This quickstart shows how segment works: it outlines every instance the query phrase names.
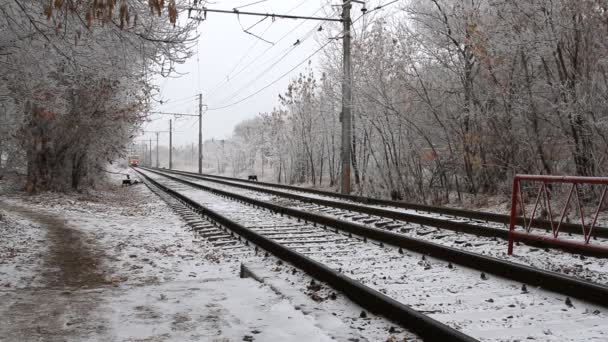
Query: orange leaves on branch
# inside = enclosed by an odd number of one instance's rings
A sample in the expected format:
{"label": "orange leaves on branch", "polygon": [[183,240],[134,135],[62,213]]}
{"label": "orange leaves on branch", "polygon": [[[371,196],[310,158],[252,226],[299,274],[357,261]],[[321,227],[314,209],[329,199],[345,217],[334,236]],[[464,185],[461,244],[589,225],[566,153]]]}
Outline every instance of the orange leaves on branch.
{"label": "orange leaves on branch", "polygon": [[112,18],[113,10],[115,6],[116,2],[115,0],[106,0],[107,6],[106,4],[107,10],[107,14],[105,20],[106,21],[110,21]]}
{"label": "orange leaves on branch", "polygon": [[126,22],[128,26],[129,20],[129,15],[128,8],[126,4],[127,3],[123,1],[121,5],[119,10],[120,24],[120,28],[123,29],[124,27],[125,22]]}
{"label": "orange leaves on branch", "polygon": [[52,1],[45,5],[44,6],[44,11],[43,9],[44,14],[47,18],[47,20],[51,20],[50,19],[52,15],[53,10],[52,9]]}
{"label": "orange leaves on branch", "polygon": [[149,6],[152,13],[156,12],[159,17],[161,15],[161,11],[164,4],[164,1],[162,0],[149,0]]}
{"label": "orange leaves on branch", "polygon": [[173,25],[175,27],[177,19],[177,11],[176,7],[175,0],[170,0],[170,2],[168,8],[168,12],[170,21]]}
{"label": "orange leaves on branch", "polygon": [[[165,5],[165,0],[148,0],[149,7],[152,13],[156,13],[159,17],[161,14],[161,12]],[[177,14],[178,14],[176,5],[175,0],[169,0],[169,3],[167,7],[170,22],[175,26],[177,19]]]}
{"label": "orange leaves on branch", "polygon": [[[43,12],[44,16],[49,20],[55,15],[60,17],[62,10],[76,12],[83,8],[80,6],[86,6],[85,20],[85,24],[88,30],[92,28],[94,20],[99,20],[103,24],[113,20],[116,6],[118,6],[118,17],[120,24],[120,28],[123,29],[127,26],[136,26],[138,19],[137,14],[132,18],[127,0],[74,0],[70,1],[62,0],[44,0]],[[169,20],[175,28],[177,22],[178,12],[175,0],[168,0],[167,7]],[[151,13],[161,16],[163,8],[167,3],[165,0],[147,0]]]}
{"label": "orange leaves on branch", "polygon": [[92,24],[93,16],[91,11],[88,11],[86,14],[85,18],[86,22],[87,29],[89,29],[90,31]]}

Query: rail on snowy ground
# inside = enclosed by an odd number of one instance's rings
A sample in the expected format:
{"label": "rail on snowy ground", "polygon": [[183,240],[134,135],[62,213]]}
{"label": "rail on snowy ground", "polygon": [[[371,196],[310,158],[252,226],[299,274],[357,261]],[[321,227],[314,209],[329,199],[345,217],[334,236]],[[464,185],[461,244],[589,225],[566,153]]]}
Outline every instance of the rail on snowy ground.
{"label": "rail on snowy ground", "polygon": [[141,172],[136,170],[150,183],[175,197],[193,210],[209,218],[277,257],[290,263],[317,279],[326,282],[333,288],[342,292],[352,300],[363,307],[398,323],[405,328],[417,334],[426,341],[463,341],[472,342],[477,340],[463,333],[425,315],[379,292],[324,265],[263,236],[203,206],[189,198],[163,185]]}
{"label": "rail on snowy ground", "polygon": [[608,308],[608,287],[556,273],[506,261],[412,238],[402,235],[328,217],[281,206],[225,191],[212,188],[199,184],[191,182],[151,169],[146,170],[181,183],[222,196],[228,197],[283,214],[315,223],[328,226],[370,239],[430,256],[464,266],[483,271],[526,284],[536,286],[603,306]]}
{"label": "rail on snowy ground", "polygon": [[[176,174],[249,190],[267,193],[273,195],[292,199],[308,203],[312,203],[320,205],[359,212],[421,225],[430,226],[479,236],[499,238],[505,240],[509,240],[509,231],[505,229],[494,228],[481,226],[464,222],[456,222],[444,219],[430,217],[371,207],[342,202],[333,201],[314,198],[243,184],[238,184],[231,181],[226,181],[193,174],[188,172],[163,170],[157,169],[150,169],[169,173]],[[539,247],[555,248],[582,255],[604,258],[608,258],[608,249],[600,248],[581,248],[581,246],[576,244],[560,243],[550,239],[544,240],[537,239],[532,236],[518,235],[518,240],[527,244]],[[606,234],[606,231],[600,231],[600,235]],[[577,232],[580,234],[580,228]]]}
{"label": "rail on snowy ground", "polygon": [[[510,215],[453,208],[420,204],[416,203],[386,200],[361,196],[343,194],[315,189],[306,188],[282,184],[263,182],[254,182],[242,179],[208,174],[200,174],[192,172],[177,170],[162,170],[168,172],[181,173],[194,176],[228,180],[228,181],[261,186],[265,186],[288,190],[308,193],[337,198],[365,204],[389,206],[403,209],[407,209],[465,218],[482,221],[499,223],[506,225],[510,225]],[[560,229],[564,232],[574,234],[581,234],[580,226],[575,224],[568,223],[564,223]],[[551,229],[551,222],[548,220],[540,219],[533,222],[532,227],[543,229]],[[608,227],[598,227],[595,227],[595,237],[608,238]],[[524,224],[523,218],[517,218],[517,224]]]}

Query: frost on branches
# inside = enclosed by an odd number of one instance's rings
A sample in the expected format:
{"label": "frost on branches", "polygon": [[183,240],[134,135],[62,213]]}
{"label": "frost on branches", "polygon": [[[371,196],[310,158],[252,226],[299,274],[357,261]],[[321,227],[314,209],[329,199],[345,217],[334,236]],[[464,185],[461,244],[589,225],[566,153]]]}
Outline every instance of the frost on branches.
{"label": "frost on branches", "polygon": [[[608,166],[608,3],[602,0],[573,1],[569,0],[427,0],[401,2],[394,7],[375,12],[355,24],[353,47],[353,182],[360,193],[440,204],[463,195],[490,194],[510,191],[509,179],[516,173],[568,174],[584,176],[605,176]],[[334,186],[339,173],[340,123],[341,43],[335,40],[320,59],[320,70],[295,78],[280,100],[282,107],[243,124],[226,146],[233,146],[232,162],[236,175],[249,167],[274,172],[274,181]],[[337,26],[323,31],[328,38],[338,36],[341,28]],[[248,141],[245,136],[258,137]]]}
{"label": "frost on branches", "polygon": [[33,191],[52,189],[77,189],[91,184],[106,163],[119,156],[127,143],[144,119],[149,105],[148,100],[154,91],[150,81],[155,73],[169,74],[174,71],[174,65],[182,62],[191,55],[191,48],[196,39],[193,23],[180,23],[178,19],[180,1],[151,0],[147,2],[127,0],[73,0],[35,1],[14,0],[0,3],[0,62],[3,71],[0,77],[0,104],[5,118],[0,125],[0,172],[14,170],[27,172],[26,190]]}

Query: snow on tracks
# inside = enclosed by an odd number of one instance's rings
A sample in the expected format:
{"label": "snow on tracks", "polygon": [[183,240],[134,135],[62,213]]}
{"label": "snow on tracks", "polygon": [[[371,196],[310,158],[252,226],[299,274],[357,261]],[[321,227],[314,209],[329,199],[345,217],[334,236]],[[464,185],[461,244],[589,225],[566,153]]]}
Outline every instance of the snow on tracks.
{"label": "snow on tracks", "polygon": [[[343,272],[374,288],[435,317],[474,336],[483,336],[491,340],[500,340],[504,338],[546,338],[551,335],[550,340],[578,340],[584,331],[587,339],[601,339],[607,328],[604,315],[597,307],[581,302],[571,306],[565,297],[537,289],[524,288],[519,284],[495,277],[489,277],[461,267],[450,267],[443,262],[423,257],[414,253],[398,254],[394,247],[370,248],[353,240],[350,253],[348,248],[338,249],[333,244],[326,254],[320,251],[319,245],[312,250],[310,256]],[[200,203],[254,230],[262,222],[286,226],[290,225],[276,215],[197,190],[173,181],[172,188]],[[562,321],[572,322],[568,329],[545,331],[542,324],[552,324]],[[509,335],[505,337],[504,332],[508,327],[520,329],[511,329]],[[152,176],[161,181],[163,176]],[[164,179],[165,185],[172,182]]]}

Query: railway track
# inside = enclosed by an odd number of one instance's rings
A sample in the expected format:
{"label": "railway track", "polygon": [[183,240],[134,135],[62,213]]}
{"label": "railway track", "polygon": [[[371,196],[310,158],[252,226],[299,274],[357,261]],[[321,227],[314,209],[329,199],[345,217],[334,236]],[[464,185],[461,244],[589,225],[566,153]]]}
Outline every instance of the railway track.
{"label": "railway track", "polygon": [[[227,180],[226,177],[202,175],[181,171],[163,169],[158,171],[167,172],[225,185],[269,194],[308,203],[312,206],[332,207],[337,209],[357,212],[371,217],[361,216],[357,218],[365,223],[373,223],[374,226],[390,230],[402,228],[403,223],[411,223],[480,236],[491,237],[504,240],[508,240],[508,231],[506,227],[509,217],[493,213],[487,213],[441,207],[436,207],[390,201],[379,200],[362,197],[338,194],[311,189],[303,189],[282,185],[267,183],[258,184],[254,182],[232,179]],[[594,238],[600,240],[592,244],[590,248],[581,248],[579,244],[569,243],[568,236],[557,243],[546,241],[540,242],[533,239],[527,239],[524,234],[519,240],[529,245],[544,248],[553,248],[565,250],[572,253],[595,257],[608,258],[608,248],[601,247],[608,244],[608,228],[598,227],[594,232]],[[581,234],[580,226],[572,224],[564,224],[562,229],[571,236]],[[534,220],[538,223],[537,228],[546,229],[550,223],[546,221],[540,221]],[[579,237],[572,237],[570,241],[579,241]],[[287,190],[277,190],[272,187],[287,188]],[[376,204],[360,204],[366,201]],[[546,236],[551,237],[547,230]],[[336,197],[342,200],[335,200]]]}
{"label": "railway track", "polygon": [[[355,224],[249,199],[162,173],[140,170],[148,180],[223,227],[222,232],[214,232],[212,225],[201,225],[201,232],[230,246],[230,240],[243,240],[246,247],[263,249],[303,270],[348,295],[361,305],[381,314],[413,331],[426,340],[446,341],[483,339],[490,340],[507,335],[508,327],[520,327],[511,333],[524,338],[548,334],[541,327],[554,326],[561,330],[549,332],[575,341],[582,330],[591,335],[604,333],[608,327],[601,307],[584,301],[576,301],[576,310],[571,299],[567,299],[562,293],[608,307],[608,291],[606,287],[530,268],[443,247],[409,240],[399,235],[378,229],[372,230]],[[548,292],[531,286],[538,280],[549,281],[555,292]],[[525,276],[530,282],[522,283],[493,275],[505,272],[515,278]],[[566,318],[571,326],[562,332],[559,323]],[[494,270],[487,274],[468,267]],[[536,325],[530,327],[530,316],[536,316]],[[458,328],[473,336],[467,336],[452,328]]]}
{"label": "railway track", "polygon": [[[176,170],[167,170],[163,169],[163,171],[179,173],[197,177],[203,177],[206,179],[214,179],[226,181],[232,184],[245,184],[249,186],[254,186],[260,189],[271,189],[273,188],[285,190],[294,193],[303,194],[316,198],[310,195],[322,196],[320,198],[335,198],[351,202],[377,206],[384,208],[396,208],[415,211],[416,215],[425,212],[430,214],[451,217],[464,218],[481,223],[497,223],[504,227],[510,223],[510,216],[501,214],[438,206],[434,206],[407,202],[386,200],[368,197],[352,195],[347,195],[339,193],[282,184],[252,181],[229,177],[207,174],[200,174],[191,172]],[[579,224],[562,223],[560,230],[565,233],[580,235],[582,234]],[[531,226],[538,228],[549,230],[551,229],[551,224],[548,220],[536,219]],[[608,238],[608,228],[596,226],[595,237]],[[523,222],[520,217],[516,224],[522,225]]]}
{"label": "railway track", "polygon": [[[558,250],[522,245],[516,249],[516,254],[512,256],[506,256],[506,243],[494,236],[488,236],[483,234],[469,235],[450,230],[409,223],[405,221],[387,219],[386,217],[364,214],[347,206],[350,210],[338,208],[332,205],[322,205],[317,202],[310,202],[305,199],[286,197],[281,193],[270,193],[260,192],[253,188],[234,187],[230,184],[218,183],[187,174],[172,173],[174,177],[180,177],[184,180],[215,189],[240,194],[258,200],[270,202],[295,209],[333,217],[339,220],[369,227],[387,230],[418,240],[422,240],[479,254],[486,255],[523,264],[537,268],[556,272],[605,285],[608,285],[608,274],[607,261],[603,259],[587,258],[577,255],[564,253]],[[451,221],[443,221],[442,225],[448,225]],[[519,281],[529,281],[524,278],[518,278]],[[166,173],[165,169],[154,171]],[[471,224],[462,222],[454,224]]]}

